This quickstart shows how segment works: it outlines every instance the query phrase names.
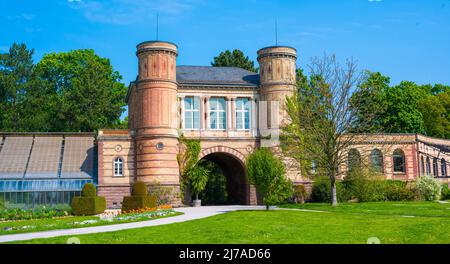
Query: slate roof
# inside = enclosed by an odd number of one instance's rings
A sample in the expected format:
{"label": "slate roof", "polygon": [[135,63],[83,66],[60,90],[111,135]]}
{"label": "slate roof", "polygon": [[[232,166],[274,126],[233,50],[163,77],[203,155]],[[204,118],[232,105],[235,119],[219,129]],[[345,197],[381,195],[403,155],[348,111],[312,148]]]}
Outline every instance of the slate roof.
{"label": "slate roof", "polygon": [[234,67],[223,67],[201,66],[177,66],[177,82],[181,84],[200,84],[223,85],[234,85],[253,86],[257,87],[259,84],[259,74],[245,70],[245,69]]}

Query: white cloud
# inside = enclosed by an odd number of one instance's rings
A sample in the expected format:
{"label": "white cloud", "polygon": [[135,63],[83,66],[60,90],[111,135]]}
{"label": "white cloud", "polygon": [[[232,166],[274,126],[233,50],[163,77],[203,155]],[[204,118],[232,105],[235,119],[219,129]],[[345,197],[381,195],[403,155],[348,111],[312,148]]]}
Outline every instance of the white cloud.
{"label": "white cloud", "polygon": [[202,2],[202,0],[155,0],[151,1],[145,0],[112,0],[108,1],[102,0],[90,1],[72,0],[68,0],[71,7],[81,12],[85,18],[91,21],[102,23],[115,24],[131,24],[142,21],[148,20],[153,17],[154,17],[157,12],[166,17],[171,17],[179,15],[192,9],[196,5]]}

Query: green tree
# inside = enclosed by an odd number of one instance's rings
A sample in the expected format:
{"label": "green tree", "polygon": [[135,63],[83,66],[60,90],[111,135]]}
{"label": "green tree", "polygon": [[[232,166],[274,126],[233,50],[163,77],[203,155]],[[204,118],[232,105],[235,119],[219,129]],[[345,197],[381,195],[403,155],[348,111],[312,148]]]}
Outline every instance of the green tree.
{"label": "green tree", "polygon": [[422,115],[425,129],[426,135],[436,137],[450,139],[450,86],[435,85],[432,89],[433,94],[429,95],[425,98],[419,101],[418,108]]}
{"label": "green tree", "polygon": [[[363,133],[376,133],[384,130],[383,120],[386,113],[387,107],[384,93],[389,88],[390,78],[385,76],[378,72],[373,72],[367,71],[365,80],[359,85],[359,90],[353,93],[352,97],[350,99],[350,107],[355,110],[356,119],[352,126],[352,132]],[[371,119],[371,124],[368,124],[366,120],[367,116],[374,116]]]}
{"label": "green tree", "polygon": [[262,198],[267,210],[269,210],[269,206],[281,203],[285,201],[292,196],[293,191],[292,184],[285,176],[285,167],[282,161],[272,153],[270,149],[265,148],[261,148],[254,151],[247,159],[247,172],[250,183],[254,185]]}
{"label": "green tree", "polygon": [[423,119],[423,115],[418,108],[419,101],[425,97],[427,93],[423,87],[419,86],[412,82],[406,81],[402,81],[399,85],[388,88],[385,93],[386,103],[387,105],[385,114],[382,119],[384,131],[388,133],[424,133],[425,131]]}
{"label": "green tree", "polygon": [[199,160],[199,156],[201,148],[200,140],[196,139],[187,139],[184,135],[180,135],[179,142],[180,150],[177,156],[177,161],[179,166],[180,182],[181,195],[183,200],[185,200],[185,204],[189,202],[185,199],[187,198],[191,199],[189,195],[185,196],[185,193],[190,193],[189,186],[190,181],[188,172],[197,164]]}
{"label": "green tree", "polygon": [[[361,84],[358,92],[353,93],[350,102],[352,106],[355,98],[360,98],[361,102],[357,112],[357,118],[352,126],[352,132],[373,133],[379,132],[394,133],[422,133],[429,136],[448,138],[450,137],[449,128],[450,123],[449,96],[450,87],[442,84],[430,85],[418,85],[412,82],[405,81],[395,86],[389,86],[389,77],[384,76],[377,72],[367,72],[367,79]],[[365,123],[367,115],[375,115],[370,126],[361,126],[361,123]]]}
{"label": "green tree", "polygon": [[[280,143],[285,156],[292,158],[299,164],[303,175],[312,177],[325,176],[329,178],[331,203],[335,207],[338,203],[336,180],[342,175],[342,170],[338,170],[347,160],[346,151],[355,140],[356,134],[349,134],[352,125],[357,119],[358,108],[362,103],[361,98],[354,97],[352,108],[350,102],[351,90],[360,95],[364,94],[359,92],[361,79],[361,73],[359,73],[355,62],[347,59],[346,66],[340,66],[335,57],[326,55],[322,58],[314,58],[308,66],[311,76],[308,82],[303,81],[297,82],[298,90],[293,96],[286,98],[286,109],[290,122],[281,127]],[[364,126],[372,124],[373,116],[369,114],[364,120]]]}
{"label": "green tree", "polygon": [[205,188],[207,184],[208,180],[208,176],[210,172],[208,168],[202,163],[204,162],[199,162],[193,167],[188,170],[187,174],[188,174],[192,190],[193,191],[197,201],[198,199],[199,201],[199,195]]}
{"label": "green tree", "polygon": [[36,67],[36,76],[41,82],[40,88],[41,92],[30,98],[30,104],[37,102],[45,102],[42,107],[48,108],[45,110],[52,115],[45,127],[41,127],[41,130],[64,131],[91,131],[103,128],[113,127],[120,122],[120,116],[125,105],[125,97],[127,90],[124,84],[120,82],[122,78],[118,72],[114,70],[108,59],[99,57],[93,50],[75,50],[68,52],[46,54]]}
{"label": "green tree", "polygon": [[222,204],[226,204],[228,201],[227,184],[227,180],[224,172],[221,167],[214,162],[210,161],[205,161],[205,165],[208,169],[210,173],[209,173],[207,185],[205,189],[202,193],[202,201],[205,204],[218,205]]}
{"label": "green tree", "polygon": [[257,72],[257,70],[254,66],[254,61],[250,60],[248,56],[245,56],[243,52],[237,49],[236,49],[232,51],[232,52],[228,50],[225,51],[220,53],[219,56],[215,57],[214,56],[214,60],[211,64],[212,66],[217,67],[237,67],[245,69],[249,71],[256,72]]}
{"label": "green tree", "polygon": [[34,66],[32,58],[34,50],[27,49],[26,44],[18,44],[14,43],[10,48],[8,53],[0,54],[0,130],[9,131],[23,131],[23,123],[24,107],[23,103],[27,95],[27,93],[31,88],[31,82]]}

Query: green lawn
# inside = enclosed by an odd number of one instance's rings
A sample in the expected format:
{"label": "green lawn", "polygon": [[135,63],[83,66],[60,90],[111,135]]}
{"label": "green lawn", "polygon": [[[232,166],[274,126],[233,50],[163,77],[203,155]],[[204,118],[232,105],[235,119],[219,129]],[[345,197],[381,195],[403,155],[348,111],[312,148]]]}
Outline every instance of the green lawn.
{"label": "green lawn", "polygon": [[[7,235],[12,234],[34,232],[51,230],[76,228],[97,226],[106,225],[117,224],[151,220],[147,217],[142,217],[131,220],[122,220],[120,221],[116,220],[112,222],[104,220],[100,220],[100,218],[96,216],[71,216],[67,217],[47,219],[24,220],[16,221],[0,221],[0,235]],[[176,216],[183,213],[176,212],[172,214],[167,216],[151,218],[153,219]]]}
{"label": "green lawn", "polygon": [[[385,203],[343,204],[336,208],[321,204],[310,204],[299,206],[304,209],[310,209],[328,211],[324,213],[318,212],[288,211],[244,211],[228,213],[198,220],[161,226],[127,230],[108,233],[102,233],[78,236],[82,243],[208,243],[315,243],[365,243],[369,237],[378,237],[383,244],[418,243],[450,243],[450,204],[421,203]],[[18,243],[65,243],[68,237],[32,240]]]}
{"label": "green lawn", "polygon": [[351,214],[365,214],[386,215],[409,216],[434,217],[445,217],[450,218],[450,203],[444,204],[436,202],[377,202],[373,203],[342,203],[337,207],[333,207],[328,204],[314,203],[307,203],[302,205],[298,204],[288,204],[279,206],[285,208],[291,208],[337,212]]}

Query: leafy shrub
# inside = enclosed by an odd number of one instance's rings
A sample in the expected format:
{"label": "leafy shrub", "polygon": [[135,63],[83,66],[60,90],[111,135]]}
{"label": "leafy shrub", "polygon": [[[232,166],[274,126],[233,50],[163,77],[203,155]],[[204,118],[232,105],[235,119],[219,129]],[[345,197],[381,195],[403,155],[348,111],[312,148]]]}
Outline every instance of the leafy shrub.
{"label": "leafy shrub", "polygon": [[386,201],[412,201],[417,199],[417,190],[411,186],[408,186],[408,183],[403,181],[390,180],[386,180],[384,183],[384,194],[386,198]]}
{"label": "leafy shrub", "polygon": [[4,201],[3,197],[0,197],[0,209],[4,209]]}
{"label": "leafy shrub", "polygon": [[86,183],[83,187],[82,192],[82,196],[85,197],[93,197],[97,196],[96,188],[94,184],[90,183]]}
{"label": "leafy shrub", "polygon": [[223,204],[227,204],[227,202],[234,202],[232,197],[228,197],[227,186],[227,179],[223,170],[219,165],[215,163],[210,161],[206,161],[205,165],[210,172],[208,176],[208,181],[205,190],[201,194],[203,204],[218,205]]}
{"label": "leafy shrub", "polygon": [[278,204],[284,202],[292,196],[292,184],[285,176],[285,168],[283,162],[278,157],[274,155],[270,149],[264,148],[260,148],[253,152],[247,159],[247,172],[250,183],[254,185],[261,196],[266,207],[268,210],[270,205]]}
{"label": "leafy shrub", "polygon": [[157,203],[158,199],[156,195],[144,195],[142,196],[130,196],[124,197],[122,205],[122,212],[129,212],[135,210],[139,210],[145,208],[154,208],[156,209],[158,204]]}
{"label": "leafy shrub", "polygon": [[383,193],[384,185],[384,181],[382,177],[377,173],[363,167],[359,166],[352,169],[344,179],[342,183],[345,190],[345,195],[350,199],[356,199],[361,202],[366,202],[385,201],[384,191]]}
{"label": "leafy shrub", "polygon": [[174,196],[175,192],[173,188],[161,185],[159,182],[156,181],[150,184],[151,192],[151,193],[156,196],[158,201],[157,204],[160,205],[165,205],[170,204],[171,200],[170,199]]}
{"label": "leafy shrub", "polygon": [[104,212],[106,208],[106,199],[103,197],[94,196],[86,197],[81,197],[77,196],[79,197],[74,197],[72,200],[72,211],[74,215],[95,215],[100,214]]}
{"label": "leafy shrub", "polygon": [[102,213],[106,210],[106,198],[97,196],[95,186],[92,184],[88,183],[83,186],[82,192],[82,196],[73,197],[71,205],[72,207],[72,213],[75,215],[94,215]]}
{"label": "leafy shrub", "polygon": [[294,186],[294,193],[293,191],[294,201],[297,203],[303,203],[306,201],[307,197],[307,193],[306,188],[303,184],[299,184]]}
{"label": "leafy shrub", "polygon": [[[331,201],[331,186],[330,179],[327,177],[319,177],[314,180],[312,191],[311,194],[311,199],[313,202],[330,203]],[[349,196],[345,193],[342,182],[336,182],[337,197],[340,202],[344,201],[348,201]]]}
{"label": "leafy shrub", "polygon": [[43,206],[29,209],[20,208],[4,209],[0,209],[0,221],[19,220],[41,219],[46,218],[60,217],[69,215],[70,211],[70,208],[51,208]]}
{"label": "leafy shrub", "polygon": [[148,195],[147,186],[144,182],[139,181],[133,184],[132,191],[132,196],[128,196],[123,198],[122,207],[122,212],[128,212],[134,210],[139,210],[145,208],[157,208],[158,203],[158,199],[156,195]]}
{"label": "leafy shrub", "polygon": [[204,162],[199,162],[199,163],[190,169],[187,173],[188,176],[190,181],[190,185],[193,192],[196,198],[197,201],[199,196],[199,195],[206,187],[208,180],[208,176],[210,172],[209,168],[205,166]]}
{"label": "leafy shrub", "polygon": [[144,196],[148,194],[148,191],[147,186],[144,182],[140,181],[138,181],[133,185],[132,190],[132,195],[135,196]]}
{"label": "leafy shrub", "polygon": [[419,177],[416,182],[416,186],[421,198],[428,201],[432,201],[439,200],[441,195],[441,189],[442,187],[439,181],[433,177],[428,175],[424,175]]}
{"label": "leafy shrub", "polygon": [[[339,202],[346,202],[350,200],[356,200],[360,202],[398,201],[411,201],[417,199],[417,189],[406,182],[390,180],[385,180],[378,174],[362,168],[355,168],[345,177],[343,181],[337,183],[337,194]],[[331,188],[329,178],[319,178],[314,181],[311,199],[316,202],[331,202]]]}
{"label": "leafy shrub", "polygon": [[444,200],[450,200],[450,189],[448,184],[443,184],[442,187],[441,199]]}
{"label": "leafy shrub", "polygon": [[385,180],[383,175],[370,169],[360,167],[352,170],[344,179],[342,183],[343,185],[345,194],[351,199],[356,199],[361,202],[395,201],[408,201],[415,200],[417,196],[415,189],[408,186],[407,182],[389,180]]}

